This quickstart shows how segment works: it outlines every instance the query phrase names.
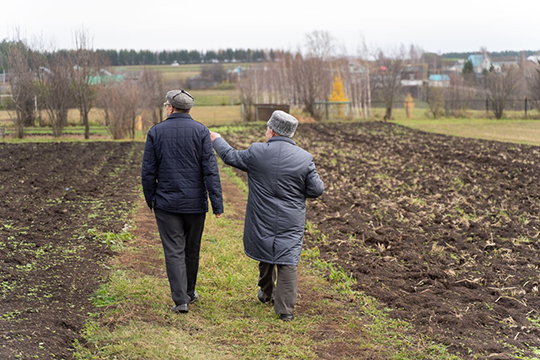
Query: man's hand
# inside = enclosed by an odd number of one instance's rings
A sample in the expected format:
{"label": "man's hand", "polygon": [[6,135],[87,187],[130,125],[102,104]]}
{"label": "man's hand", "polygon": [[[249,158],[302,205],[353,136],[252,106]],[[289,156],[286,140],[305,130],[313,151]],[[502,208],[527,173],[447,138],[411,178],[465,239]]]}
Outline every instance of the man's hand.
{"label": "man's hand", "polygon": [[210,137],[212,142],[216,139],[222,136],[218,133],[217,133],[210,131]]}
{"label": "man's hand", "polygon": [[216,219],[217,218],[221,218],[223,214],[224,213],[219,213],[221,214],[215,214]]}

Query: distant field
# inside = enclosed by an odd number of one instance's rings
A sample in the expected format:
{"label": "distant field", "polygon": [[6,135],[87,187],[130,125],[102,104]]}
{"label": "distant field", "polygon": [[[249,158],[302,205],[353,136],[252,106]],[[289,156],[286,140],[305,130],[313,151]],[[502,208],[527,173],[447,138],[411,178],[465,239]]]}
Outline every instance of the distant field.
{"label": "distant field", "polygon": [[203,106],[199,107],[195,106],[191,111],[191,114],[194,119],[208,126],[241,122],[241,108],[240,104],[235,106]]}
{"label": "distant field", "polygon": [[[433,119],[427,108],[423,108],[418,106],[425,106],[424,103],[418,103],[415,109],[414,108],[412,119],[418,120],[423,119],[429,120]],[[494,118],[493,112],[486,113],[484,110],[466,110],[463,117],[465,119],[470,118],[479,119]],[[503,120],[509,119],[516,120],[523,120],[525,116],[524,111],[520,111],[508,110],[503,113]],[[392,119],[398,120],[407,119],[405,110],[402,108],[394,108],[392,111]],[[385,109],[380,107],[374,108],[372,110],[372,117],[376,120],[382,120],[385,113]],[[528,113],[528,117],[534,119],[540,118],[540,114],[538,110],[530,110]]]}
{"label": "distant field", "polygon": [[[139,65],[133,66],[121,66],[113,67],[114,70],[119,72],[142,71],[145,69],[156,71],[161,73],[166,84],[174,83],[176,81],[184,81],[189,78],[199,75],[203,66],[213,64],[182,64],[177,66],[167,65],[151,65],[143,66]],[[239,63],[228,63],[223,65],[226,70],[238,66],[249,67],[251,64]]]}
{"label": "distant field", "polygon": [[483,119],[460,119],[449,118],[445,119],[406,119],[394,120],[393,122],[409,127],[429,132],[440,133],[444,134],[464,137],[499,141],[526,144],[540,146],[540,120],[505,120]]}

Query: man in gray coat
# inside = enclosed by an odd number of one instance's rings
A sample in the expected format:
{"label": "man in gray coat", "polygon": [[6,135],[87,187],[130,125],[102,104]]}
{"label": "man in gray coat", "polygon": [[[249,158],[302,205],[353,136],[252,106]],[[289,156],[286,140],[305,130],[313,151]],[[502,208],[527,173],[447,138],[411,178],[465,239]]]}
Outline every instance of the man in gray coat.
{"label": "man in gray coat", "polygon": [[292,139],[299,122],[292,116],[282,111],[275,111],[267,124],[266,143],[253,143],[247,150],[239,151],[232,148],[219,134],[211,132],[210,136],[215,150],[225,163],[248,173],[248,183],[249,191],[243,239],[245,252],[247,256],[260,262],[259,267],[260,273],[258,299],[265,304],[273,299],[275,312],[285,321],[292,320],[297,296],[297,268],[302,248],[305,223],[305,198],[316,198],[324,192],[324,184],[317,173],[311,154],[298,147]]}

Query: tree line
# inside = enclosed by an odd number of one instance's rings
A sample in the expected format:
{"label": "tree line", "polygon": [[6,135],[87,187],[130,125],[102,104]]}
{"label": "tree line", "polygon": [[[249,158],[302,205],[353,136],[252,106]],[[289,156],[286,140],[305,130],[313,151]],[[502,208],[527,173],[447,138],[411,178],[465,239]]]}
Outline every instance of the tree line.
{"label": "tree line", "polygon": [[[501,57],[526,57],[538,54],[539,50],[523,50],[521,51],[508,51],[490,52],[490,56],[494,58]],[[478,52],[449,52],[441,54],[441,58],[454,59],[465,59],[472,55]]]}
{"label": "tree line", "polygon": [[[139,50],[138,51],[125,49],[120,50],[110,49],[95,49],[94,51],[111,66],[147,65],[170,64],[174,63],[187,64],[238,62],[250,63],[253,62],[261,62],[274,59],[276,51],[272,50],[267,51],[260,49],[229,49],[200,51],[196,50],[165,50],[161,51]],[[16,43],[19,46],[26,47],[25,43],[21,41],[13,41],[3,40],[0,44],[0,73],[7,69],[7,56],[9,47]],[[56,50],[55,55],[69,57],[74,50]],[[43,51],[42,55],[46,57],[52,56],[50,51]]]}
{"label": "tree line", "polygon": [[386,48],[368,46],[364,43],[357,55],[339,54],[338,42],[328,33],[315,31],[306,35],[306,41],[302,50],[277,54],[274,62],[252,65],[238,82],[242,103],[246,106],[245,116],[248,120],[256,118],[255,107],[257,103],[282,103],[299,106],[312,118],[321,119],[332,109],[340,108],[341,104],[332,104],[328,101],[336,76],[340,78],[350,103],[349,117],[371,118],[371,106],[385,107],[384,120],[393,119],[393,108],[402,106],[408,93],[412,93],[415,99],[427,103],[429,114],[434,117],[445,116],[467,117],[469,109],[485,109],[498,119],[517,101],[530,109],[540,107],[540,65],[525,60],[499,68],[492,67],[479,72],[473,70],[469,61],[461,71],[445,75],[444,81],[430,81],[428,71],[433,61],[433,54],[425,53],[420,47],[412,45],[408,47],[404,45]]}

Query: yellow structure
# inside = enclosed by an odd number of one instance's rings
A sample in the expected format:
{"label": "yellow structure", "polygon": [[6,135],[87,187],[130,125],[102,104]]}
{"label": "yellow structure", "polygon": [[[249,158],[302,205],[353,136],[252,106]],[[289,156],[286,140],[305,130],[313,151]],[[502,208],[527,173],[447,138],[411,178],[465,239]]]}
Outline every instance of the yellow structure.
{"label": "yellow structure", "polygon": [[136,117],[135,124],[135,130],[140,131],[142,131],[143,126],[142,121],[142,115],[141,117],[140,115]]}
{"label": "yellow structure", "polygon": [[[349,98],[345,95],[343,83],[340,73],[338,69],[338,74],[334,78],[332,93],[328,100],[331,102],[348,102]],[[346,104],[337,104],[333,106],[337,109],[338,117],[344,116],[344,109],[346,108]]]}
{"label": "yellow structure", "polygon": [[349,98],[345,96],[344,88],[342,79],[341,78],[340,72],[338,70],[338,75],[334,77],[334,80],[332,94],[328,99],[329,101],[342,102],[349,101]]}
{"label": "yellow structure", "polygon": [[406,117],[408,118],[412,118],[415,105],[414,100],[410,93],[409,92],[405,100],[404,106],[406,113]]}

